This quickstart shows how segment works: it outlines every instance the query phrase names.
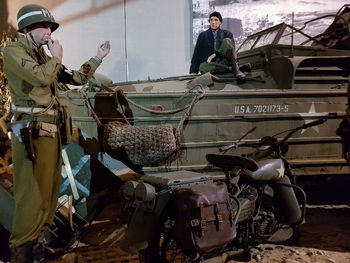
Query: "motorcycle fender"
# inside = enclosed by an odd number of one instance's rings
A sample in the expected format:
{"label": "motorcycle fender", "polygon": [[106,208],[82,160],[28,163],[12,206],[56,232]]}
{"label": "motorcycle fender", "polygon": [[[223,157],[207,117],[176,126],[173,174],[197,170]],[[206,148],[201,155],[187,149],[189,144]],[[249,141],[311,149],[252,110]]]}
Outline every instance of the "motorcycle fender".
{"label": "motorcycle fender", "polygon": [[286,175],[276,183],[283,183],[281,184],[277,184],[273,185],[274,193],[274,203],[281,222],[285,224],[295,224],[298,222],[302,221],[302,211],[293,188],[284,185],[292,185],[288,177]]}
{"label": "motorcycle fender", "polygon": [[147,211],[141,208],[137,208],[134,212],[131,219],[126,235],[122,241],[121,240],[120,248],[129,253],[136,253],[148,247],[148,240],[152,240],[153,236],[157,233],[157,229],[159,228],[158,221],[159,223],[159,216],[153,211]]}

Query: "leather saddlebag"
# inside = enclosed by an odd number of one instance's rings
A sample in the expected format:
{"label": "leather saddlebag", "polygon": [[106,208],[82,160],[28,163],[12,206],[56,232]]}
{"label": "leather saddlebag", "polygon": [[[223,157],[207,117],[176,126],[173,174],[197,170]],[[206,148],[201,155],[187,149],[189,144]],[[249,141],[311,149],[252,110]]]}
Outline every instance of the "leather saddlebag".
{"label": "leather saddlebag", "polygon": [[175,207],[175,217],[174,234],[177,245],[188,255],[196,255],[196,253],[205,253],[214,251],[224,247],[236,237],[236,229],[233,224],[236,213],[232,208],[226,184],[222,182],[218,182],[213,184],[192,186],[188,188],[179,188],[175,189],[173,195]]}

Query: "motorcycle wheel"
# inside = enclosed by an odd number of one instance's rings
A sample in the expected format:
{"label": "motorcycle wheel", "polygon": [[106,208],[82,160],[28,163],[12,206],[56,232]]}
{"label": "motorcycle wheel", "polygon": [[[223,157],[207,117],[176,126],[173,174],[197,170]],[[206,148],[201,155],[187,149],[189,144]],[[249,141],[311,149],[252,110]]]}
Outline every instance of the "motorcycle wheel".
{"label": "motorcycle wheel", "polygon": [[139,252],[139,259],[140,263],[188,263],[192,262],[190,258],[181,253],[181,250],[177,248],[175,243],[172,239],[169,242],[165,241],[164,235],[159,232],[154,235],[154,237],[149,242],[149,246],[145,249]]}

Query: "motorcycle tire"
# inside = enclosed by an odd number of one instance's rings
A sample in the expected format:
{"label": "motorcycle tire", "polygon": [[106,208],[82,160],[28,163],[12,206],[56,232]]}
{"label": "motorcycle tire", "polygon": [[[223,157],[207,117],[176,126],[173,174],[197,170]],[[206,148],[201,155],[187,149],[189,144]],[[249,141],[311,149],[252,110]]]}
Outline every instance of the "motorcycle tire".
{"label": "motorcycle tire", "polygon": [[[185,255],[181,253],[180,249],[176,248],[176,243],[172,240],[170,240],[169,244],[166,245],[166,247],[162,248],[162,245],[164,241],[164,236],[159,230],[152,238],[148,243],[149,244],[147,248],[139,252],[139,263],[168,263],[175,262],[184,263],[188,263],[192,262],[190,258],[186,257]],[[164,249],[163,254],[162,249]]]}
{"label": "motorcycle tire", "polygon": [[149,263],[153,262],[155,263],[159,263],[161,262],[160,258],[159,243],[160,237],[160,233],[159,231],[149,240],[148,241],[148,246],[147,248],[140,251],[139,252],[139,259],[140,263]]}

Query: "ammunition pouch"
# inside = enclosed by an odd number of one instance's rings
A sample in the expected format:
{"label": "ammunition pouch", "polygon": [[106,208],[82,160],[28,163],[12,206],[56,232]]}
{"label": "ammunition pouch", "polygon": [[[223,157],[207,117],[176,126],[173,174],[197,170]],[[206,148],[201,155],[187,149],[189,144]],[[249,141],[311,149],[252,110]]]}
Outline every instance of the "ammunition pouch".
{"label": "ammunition pouch", "polygon": [[57,131],[57,125],[51,123],[32,121],[20,120],[9,124],[9,131],[12,131],[14,135],[18,141],[24,144],[27,156],[30,161],[35,161],[36,155],[34,147],[33,140],[39,137],[48,137],[55,138]]}
{"label": "ammunition pouch", "polygon": [[58,130],[57,127],[57,125],[55,124],[44,122],[38,122],[36,127],[37,129],[37,136],[40,137],[50,137],[54,138],[55,137]]}
{"label": "ammunition pouch", "polygon": [[67,145],[71,143],[73,131],[72,128],[72,121],[71,114],[67,106],[62,106],[59,108],[60,118],[60,123],[59,128],[60,132],[61,140],[62,145]]}

